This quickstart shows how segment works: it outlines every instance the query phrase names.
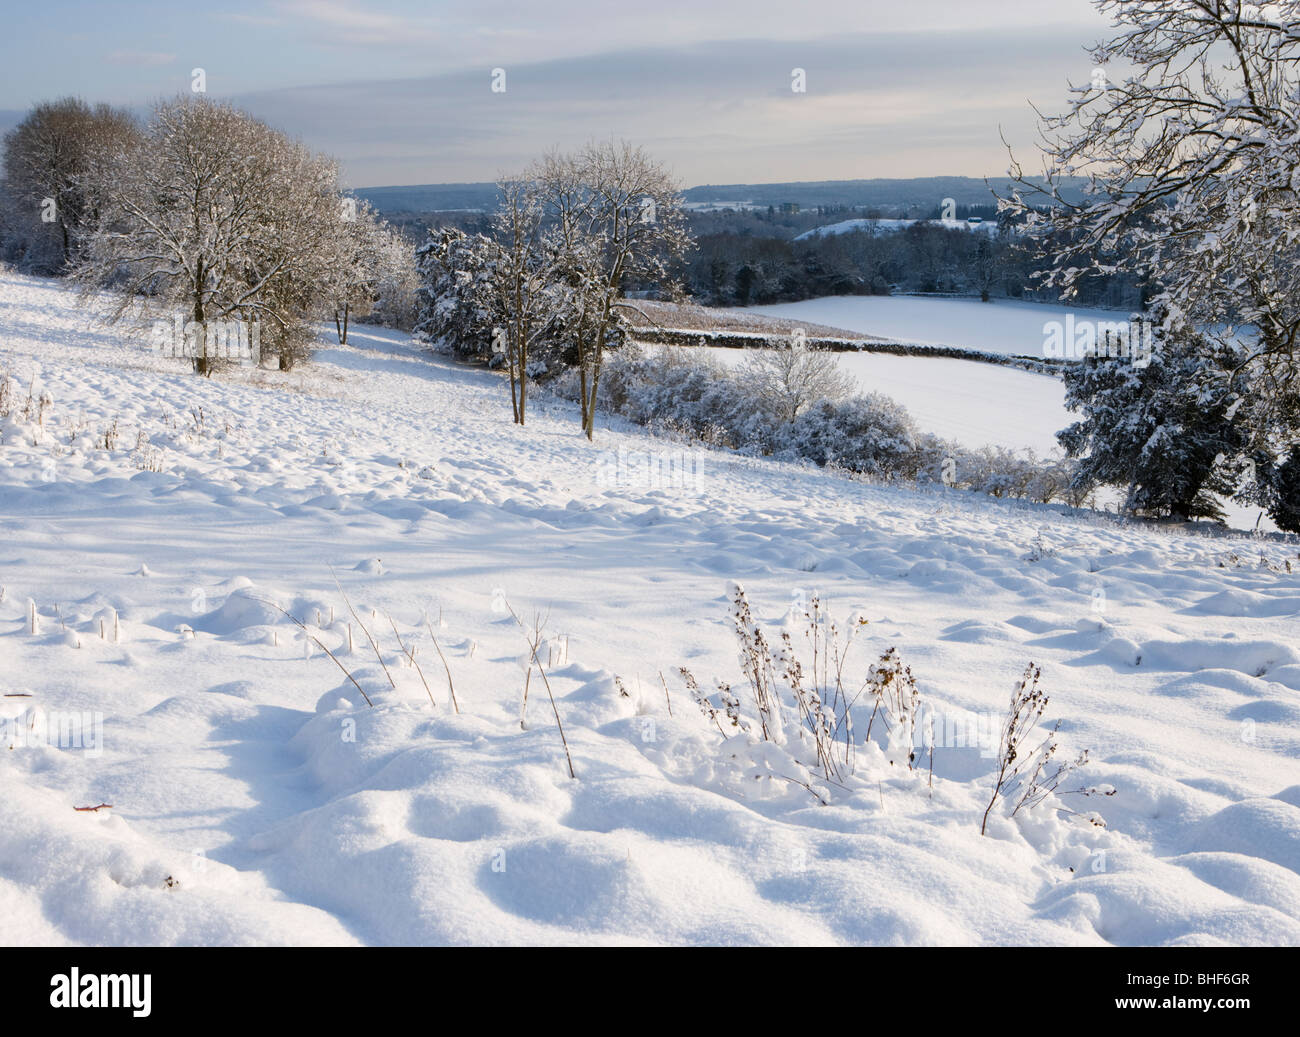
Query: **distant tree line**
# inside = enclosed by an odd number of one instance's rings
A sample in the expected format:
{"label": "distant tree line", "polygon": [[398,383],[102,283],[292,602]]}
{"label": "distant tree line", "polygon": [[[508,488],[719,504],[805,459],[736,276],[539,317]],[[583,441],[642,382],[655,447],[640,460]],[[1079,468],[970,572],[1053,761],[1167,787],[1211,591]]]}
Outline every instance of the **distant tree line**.
{"label": "distant tree line", "polygon": [[[746,230],[720,230],[697,237],[697,246],[681,275],[688,289],[697,300],[709,305],[742,306],[787,302],[832,295],[886,295],[898,292],[956,294],[983,298],[1027,298],[1059,302],[1059,292],[1038,290],[1033,276],[1042,261],[1010,225],[997,231],[955,229],[938,223],[917,222],[900,229],[868,229],[812,236],[798,240]],[[1080,283],[1073,304],[1132,309],[1142,304],[1141,281],[1133,273],[1098,273]],[[748,216],[736,218],[739,224],[752,222]]]}

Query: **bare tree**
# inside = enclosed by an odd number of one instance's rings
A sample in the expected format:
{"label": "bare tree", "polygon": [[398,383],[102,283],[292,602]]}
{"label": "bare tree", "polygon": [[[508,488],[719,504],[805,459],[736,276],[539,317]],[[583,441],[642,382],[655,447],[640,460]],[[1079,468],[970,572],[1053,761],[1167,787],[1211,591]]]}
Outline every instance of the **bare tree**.
{"label": "bare tree", "polygon": [[346,345],[350,321],[354,317],[365,317],[386,306],[394,312],[382,314],[387,319],[397,319],[397,311],[403,307],[408,311],[413,309],[416,278],[413,246],[399,233],[382,220],[368,203],[343,196],[339,201],[339,226],[336,230],[336,242],[340,253],[332,262],[329,274],[332,314],[340,344]]}
{"label": "bare tree", "polygon": [[856,389],[856,383],[852,376],[842,369],[835,354],[829,351],[812,349],[798,343],[778,340],[769,342],[768,347],[747,352],[739,373],[742,382],[755,399],[779,421],[785,423],[792,422],[810,406],[822,400],[841,401],[852,395]]}
{"label": "bare tree", "polygon": [[594,142],[575,155],[548,154],[535,171],[547,212],[554,222],[562,260],[559,273],[568,297],[569,329],[575,341],[580,378],[582,426],[589,439],[593,437],[597,395],[605,351],[619,336],[625,284],[630,278],[659,282],[665,281],[671,261],[684,254],[690,244],[677,181],[641,149],[626,142]]}
{"label": "bare tree", "polygon": [[554,322],[558,296],[554,288],[556,240],[543,232],[543,205],[536,180],[525,177],[502,177],[498,182],[501,199],[494,217],[496,251],[490,273],[500,309],[505,315],[504,343],[510,382],[514,421],[522,426],[526,420],[527,392],[532,347]]}
{"label": "bare tree", "polygon": [[102,104],[92,107],[74,97],[36,105],[18,126],[5,135],[3,163],[7,249],[18,253],[25,266],[42,272],[57,273],[70,267],[79,256],[84,231],[97,217],[105,174],[116,156],[138,141],[139,130],[129,112]]}
{"label": "bare tree", "polygon": [[[140,144],[114,162],[102,209],[79,274],[88,290],[110,284],[120,295],[112,319],[120,319],[144,299],[147,309],[181,307],[199,329],[210,321],[257,321],[267,325],[266,340],[286,368],[303,349],[303,322],[329,287],[328,273],[339,260],[338,177],[334,165],[233,107],[189,95],[158,106]],[[193,361],[197,372],[210,375],[217,362],[203,337]]]}

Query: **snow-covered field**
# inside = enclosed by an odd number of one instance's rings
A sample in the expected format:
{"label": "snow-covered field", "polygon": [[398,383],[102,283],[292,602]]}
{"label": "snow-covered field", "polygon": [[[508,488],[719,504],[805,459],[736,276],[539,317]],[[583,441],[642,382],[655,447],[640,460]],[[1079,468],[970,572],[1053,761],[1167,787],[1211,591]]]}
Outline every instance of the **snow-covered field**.
{"label": "snow-covered field", "polygon": [[800,320],[913,343],[946,345],[1005,354],[1044,357],[1045,323],[1058,322],[1064,327],[1071,316],[1076,323],[1084,321],[1128,323],[1130,314],[1120,311],[1079,307],[1061,307],[1032,302],[1000,299],[985,304],[976,299],[903,296],[833,296],[795,302],[750,307],[738,312]]}
{"label": "snow-covered field", "polygon": [[[922,429],[971,447],[990,445],[1018,450],[1029,448],[1043,458],[1060,450],[1054,434],[1078,418],[1064,407],[1064,385],[1058,378],[999,366],[958,359],[898,356],[882,353],[848,352],[836,354],[839,365],[853,376],[863,392],[880,392],[902,403]],[[737,366],[744,361],[745,350],[719,347],[703,347],[724,363]]]}
{"label": "snow-covered field", "polygon": [[[790,466],[705,454],[685,486],[651,486],[637,460],[678,445],[607,427],[588,445],[567,405],[544,403],[519,430],[497,377],[425,356],[399,334],[356,327],[351,347],[327,346],[299,373],[201,379],[150,355],[124,331],[90,327],[62,285],[1,274],[0,367],[49,403],[42,422],[8,419],[0,448],[0,706],[7,741],[0,762],[0,938],[4,943],[1300,943],[1300,582],[1295,543],[1192,536],[967,496],[870,486]],[[834,784],[801,767],[806,751],[722,736],[688,698],[675,667],[743,686],[726,612],[728,581],[741,580],[762,624],[776,632],[815,591],[842,618],[856,608],[869,620],[849,665],[855,685],[875,655],[895,644],[939,716],[993,732],[1026,662],[1039,663],[1067,757],[1090,748],[1093,760],[1068,787],[1114,788],[1114,796],[1067,795],[1011,818],[999,807],[980,836],[995,764],[982,749],[939,742],[933,772],[864,746],[855,773]],[[533,670],[525,728],[519,718],[528,654],[506,602],[526,621],[546,613],[544,659],[578,777],[570,779],[550,702]],[[40,742],[40,721],[83,716],[102,735],[62,749]],[[355,675],[363,694],[268,601],[292,611]],[[333,574],[378,643],[394,688],[349,612]],[[454,712],[430,632],[444,649],[461,712]],[[388,613],[427,679],[401,654]]]}
{"label": "snow-covered field", "polygon": [[[1005,367],[949,358],[911,358],[878,353],[844,353],[838,359],[865,391],[882,393],[905,405],[921,429],[972,447],[986,445],[1033,451],[1041,458],[1061,453],[1055,434],[1080,417],[1064,407],[1064,384],[1057,378]],[[986,304],[977,300],[894,296],[839,296],[734,310],[735,314],[766,316],[906,341],[1029,356],[1043,356],[1043,325],[1048,321],[1111,322],[1127,319],[1125,314],[1110,310],[1054,307],[1032,302],[1001,300]],[[1234,528],[1275,532],[1277,527],[1258,507],[1227,500],[1222,502],[1226,522]],[[710,351],[729,364],[740,363],[743,352],[719,347]],[[1099,499],[1113,509],[1118,496],[1105,490]]]}

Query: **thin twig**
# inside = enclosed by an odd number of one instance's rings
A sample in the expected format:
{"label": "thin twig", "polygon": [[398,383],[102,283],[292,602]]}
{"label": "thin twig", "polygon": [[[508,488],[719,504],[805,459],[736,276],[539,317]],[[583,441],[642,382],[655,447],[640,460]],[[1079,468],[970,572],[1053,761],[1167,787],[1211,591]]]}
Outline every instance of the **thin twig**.
{"label": "thin twig", "polygon": [[[537,655],[535,642],[529,642],[533,661],[537,666],[542,677],[551,703],[566,756],[570,777],[576,780],[576,773],[558,709],[547,675]],[[527,640],[527,630],[507,600],[506,606]]]}
{"label": "thin twig", "polygon": [[453,687],[451,672],[448,663],[430,624],[426,615],[426,626],[429,631],[431,639],[444,667],[449,688],[449,692],[455,712],[459,715],[460,711]]}
{"label": "thin twig", "polygon": [[275,603],[265,599],[258,599],[274,608],[304,631],[304,635],[316,643],[336,664],[359,691],[368,706],[373,707],[373,703],[352,674],[320,639],[313,635],[303,622]]}
{"label": "thin twig", "polygon": [[334,570],[330,566],[330,570],[340,594],[342,595],[350,613],[360,626],[371,646],[373,651],[393,689],[396,690],[396,684],[391,675],[375,640],[352,606],[348,597],[342,587]]}
{"label": "thin twig", "polygon": [[389,622],[400,648],[417,671],[429,697],[432,706],[436,709],[436,703],[421,668],[415,658],[413,651],[403,643],[400,635],[390,614],[385,611],[385,615]]}

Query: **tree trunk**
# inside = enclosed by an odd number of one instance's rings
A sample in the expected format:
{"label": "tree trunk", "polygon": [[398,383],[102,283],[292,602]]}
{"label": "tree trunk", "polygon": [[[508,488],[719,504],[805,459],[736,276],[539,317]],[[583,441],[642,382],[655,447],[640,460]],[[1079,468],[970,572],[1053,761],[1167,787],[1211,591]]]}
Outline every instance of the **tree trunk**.
{"label": "tree trunk", "polygon": [[523,351],[524,361],[520,366],[519,375],[519,424],[523,425],[528,415],[528,347],[525,346]]}
{"label": "tree trunk", "polygon": [[516,357],[513,345],[508,345],[507,361],[509,374],[513,419],[515,424],[521,424],[520,417],[516,370]]}
{"label": "tree trunk", "polygon": [[583,429],[587,429],[588,401],[588,392],[587,388],[588,382],[588,361],[585,345],[585,337],[580,327],[577,341],[578,351],[578,360],[580,384],[580,422]]}
{"label": "tree trunk", "polygon": [[[207,336],[204,332],[204,312],[202,292],[201,287],[196,287],[193,308],[193,319],[197,326],[201,344],[200,352],[193,360],[195,372],[206,377],[211,377],[212,369],[212,364],[206,353]],[[201,286],[203,268],[201,260],[198,267],[199,286]]]}

